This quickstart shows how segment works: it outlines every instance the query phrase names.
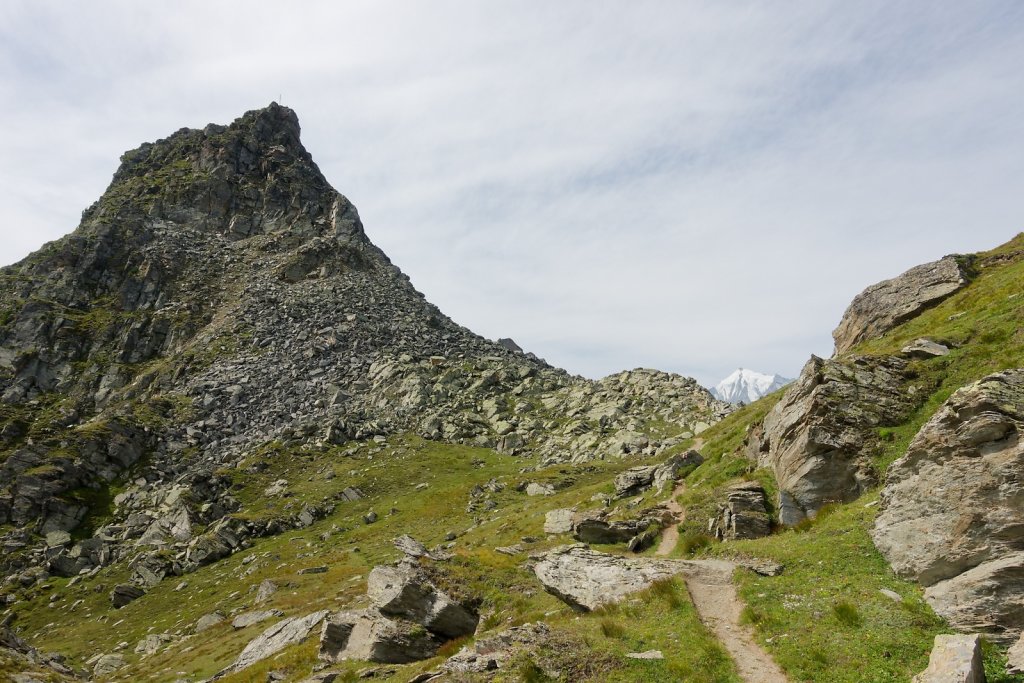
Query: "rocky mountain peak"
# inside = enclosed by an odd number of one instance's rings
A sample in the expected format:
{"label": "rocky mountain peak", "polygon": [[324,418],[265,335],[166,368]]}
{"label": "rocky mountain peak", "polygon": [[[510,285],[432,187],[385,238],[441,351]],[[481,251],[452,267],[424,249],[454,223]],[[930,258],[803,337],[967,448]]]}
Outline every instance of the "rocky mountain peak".
{"label": "rocky mountain peak", "polygon": [[167,138],[143,145],[122,155],[121,164],[104,196],[83,214],[84,227],[129,222],[151,225],[154,220],[220,234],[233,240],[269,233],[287,232],[303,238],[333,234],[345,241],[363,238],[362,225],[352,204],[332,189],[301,141],[298,117],[293,110],[272,102],[268,107],[247,112],[227,126],[210,124],[201,129],[183,128]]}

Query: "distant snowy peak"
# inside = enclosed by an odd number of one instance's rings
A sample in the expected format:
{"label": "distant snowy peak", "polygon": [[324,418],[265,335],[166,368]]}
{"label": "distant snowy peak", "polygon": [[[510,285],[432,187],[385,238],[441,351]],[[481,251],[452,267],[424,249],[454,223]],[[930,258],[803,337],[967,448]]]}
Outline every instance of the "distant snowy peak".
{"label": "distant snowy peak", "polygon": [[711,393],[720,400],[731,403],[750,403],[784,386],[792,381],[777,374],[771,375],[756,372],[748,369],[740,368],[731,374],[715,387],[711,389]]}

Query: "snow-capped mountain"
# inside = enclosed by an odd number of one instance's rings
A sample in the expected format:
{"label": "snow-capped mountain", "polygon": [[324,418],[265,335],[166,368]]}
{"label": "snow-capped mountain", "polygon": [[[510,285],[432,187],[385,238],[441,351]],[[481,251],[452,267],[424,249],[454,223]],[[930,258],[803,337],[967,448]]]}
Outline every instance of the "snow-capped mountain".
{"label": "snow-capped mountain", "polygon": [[711,389],[711,393],[720,400],[732,403],[750,403],[780,388],[794,380],[775,374],[769,375],[743,368],[739,368]]}

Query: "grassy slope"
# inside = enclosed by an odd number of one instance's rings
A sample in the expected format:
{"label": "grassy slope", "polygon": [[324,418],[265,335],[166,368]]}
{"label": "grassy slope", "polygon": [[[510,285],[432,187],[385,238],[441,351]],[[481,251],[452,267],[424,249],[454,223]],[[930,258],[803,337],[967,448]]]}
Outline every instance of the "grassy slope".
{"label": "grassy slope", "polygon": [[[527,462],[482,449],[436,444],[409,437],[396,439],[385,445],[364,444],[356,455],[342,458],[343,447],[319,452],[291,453],[269,449],[262,454],[271,467],[264,472],[239,478],[245,485],[236,495],[258,513],[278,514],[289,501],[262,497],[263,488],[280,477],[290,481],[292,510],[353,485],[368,496],[359,502],[341,503],[332,515],[308,528],[256,541],[253,547],[183,578],[189,587],[175,592],[179,579],[168,578],[141,599],[117,611],[109,606],[108,590],[128,576],[127,568],[114,568],[69,588],[67,579],[50,579],[48,592],[18,606],[18,624],[37,647],[69,653],[79,665],[93,653],[113,651],[122,641],[131,666],[119,673],[119,679],[161,681],[208,676],[229,663],[270,622],[236,631],[226,622],[143,660],[131,650],[148,633],[191,633],[196,619],[217,609],[225,614],[254,608],[253,591],[264,579],[272,579],[281,588],[261,609],[278,608],[290,616],[318,610],[364,606],[365,578],[372,566],[398,558],[390,539],[407,532],[430,546],[441,542],[448,531],[459,533],[453,561],[445,563],[456,585],[483,598],[483,629],[493,630],[546,617],[558,634],[541,653],[539,663],[574,680],[657,681],[673,675],[693,675],[692,681],[735,681],[730,660],[697,619],[684,590],[676,589],[670,599],[662,595],[640,596],[613,615],[577,615],[544,591],[523,564],[527,554],[512,557],[494,552],[495,547],[515,544],[530,536],[540,540],[523,546],[530,552],[566,542],[566,537],[546,539],[542,531],[545,511],[557,507],[598,505],[589,500],[594,494],[610,492],[614,473],[639,461],[600,463],[585,468],[555,467],[525,476],[518,473]],[[270,669],[287,671],[293,681],[308,675],[315,662],[315,638],[224,681],[264,681]],[[466,513],[470,490],[496,477],[506,488],[490,495],[500,506],[490,513]],[[523,480],[552,482],[559,490],[553,497],[530,497],[513,489]],[[437,660],[397,668],[382,680],[407,680],[412,674],[438,666]],[[625,652],[662,648],[667,659],[654,662],[627,660]],[[608,619],[620,621],[624,630],[606,636],[601,626]],[[297,575],[299,568],[327,564],[326,574]],[[381,520],[368,526],[361,517],[372,509]],[[351,672],[366,667],[366,663],[353,663],[340,667]],[[528,670],[533,664],[525,661],[516,665]],[[60,597],[47,607],[51,594]]]}
{"label": "grassy slope", "polygon": [[[741,593],[749,607],[745,615],[756,628],[759,639],[796,681],[845,682],[905,681],[926,666],[934,635],[949,630],[923,601],[921,587],[896,577],[871,542],[868,532],[874,522],[876,490],[849,504],[832,508],[816,522],[763,539],[703,547],[702,543],[681,543],[680,553],[694,547],[707,554],[745,553],[774,559],[787,565],[782,577],[764,578],[742,570],[738,575]],[[957,388],[997,370],[1024,366],[1024,257],[1024,235],[1018,235],[1012,242],[979,256],[980,274],[967,288],[879,339],[861,344],[854,352],[864,354],[894,354],[915,338],[926,337],[952,346],[948,357],[914,362],[923,386],[938,387],[921,408],[902,425],[881,431],[882,449],[873,455],[880,472],[901,455],[921,426]],[[734,454],[747,425],[758,422],[783,392],[779,392],[735,413],[705,433],[705,452],[713,457],[690,476],[691,487],[681,500],[691,505],[684,539],[699,533],[712,509],[716,491],[729,475],[770,479],[766,472],[752,472],[750,463]],[[989,681],[1023,681],[1024,677],[1010,677],[1003,673],[1001,653],[990,647],[985,655]],[[883,587],[904,596],[899,604],[879,593]]]}

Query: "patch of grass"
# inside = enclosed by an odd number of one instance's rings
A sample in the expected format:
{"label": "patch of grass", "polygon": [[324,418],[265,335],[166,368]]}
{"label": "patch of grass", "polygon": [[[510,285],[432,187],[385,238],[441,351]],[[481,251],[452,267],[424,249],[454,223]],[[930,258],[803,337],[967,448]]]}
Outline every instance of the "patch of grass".
{"label": "patch of grass", "polygon": [[841,601],[834,604],[832,607],[833,614],[840,623],[851,628],[858,628],[863,625],[863,621],[857,608],[851,603],[845,601]]}
{"label": "patch of grass", "polygon": [[605,637],[612,638],[623,638],[626,633],[626,629],[621,623],[616,620],[607,618],[601,620],[600,625],[601,632]]}
{"label": "patch of grass", "polygon": [[1007,659],[1005,649],[987,641],[983,640],[982,645],[983,664],[985,673],[985,679],[987,683],[1024,683],[1024,674],[1010,675],[1007,671]]}
{"label": "patch of grass", "polygon": [[681,537],[677,546],[678,553],[687,556],[694,555],[700,551],[710,547],[716,543],[715,539],[704,533],[688,532]]}

